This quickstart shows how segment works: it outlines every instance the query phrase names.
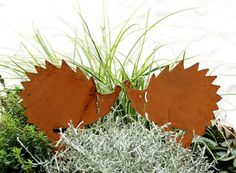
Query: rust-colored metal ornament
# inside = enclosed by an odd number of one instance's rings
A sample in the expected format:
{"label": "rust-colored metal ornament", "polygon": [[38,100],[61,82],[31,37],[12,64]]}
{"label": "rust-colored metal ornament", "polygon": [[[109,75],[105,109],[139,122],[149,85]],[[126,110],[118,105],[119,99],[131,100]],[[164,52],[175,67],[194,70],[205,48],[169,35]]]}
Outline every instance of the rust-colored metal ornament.
{"label": "rust-colored metal ornament", "polygon": [[120,86],[116,86],[113,93],[104,95],[97,92],[93,78],[88,79],[78,67],[75,73],[63,59],[61,68],[58,68],[46,60],[46,68],[36,66],[37,73],[26,73],[30,80],[26,82],[21,82],[25,89],[19,94],[23,100],[23,105],[26,109],[26,115],[30,123],[34,124],[44,131],[51,141],[53,142],[59,139],[59,134],[53,132],[53,129],[62,128],[66,128],[71,119],[75,126],[82,122],[82,126],[96,122],[101,117],[105,115],[110,111],[111,107],[115,102],[121,90]]}
{"label": "rust-colored metal ornament", "polygon": [[131,84],[128,80],[124,83],[126,87],[128,96],[132,105],[138,113],[144,116],[147,114],[149,119],[159,125],[163,125],[170,122],[173,127],[186,130],[183,140],[183,146],[188,147],[192,140],[194,130],[196,135],[203,135],[207,126],[211,124],[211,120],[214,119],[213,111],[218,109],[217,102],[222,98],[216,93],[219,88],[220,87],[211,83],[215,80],[216,76],[206,76],[208,69],[198,71],[198,63],[184,70],[184,63],[182,60],[171,72],[167,66],[157,77],[153,75],[150,80],[148,87],[144,90],[136,90],[131,88]]}

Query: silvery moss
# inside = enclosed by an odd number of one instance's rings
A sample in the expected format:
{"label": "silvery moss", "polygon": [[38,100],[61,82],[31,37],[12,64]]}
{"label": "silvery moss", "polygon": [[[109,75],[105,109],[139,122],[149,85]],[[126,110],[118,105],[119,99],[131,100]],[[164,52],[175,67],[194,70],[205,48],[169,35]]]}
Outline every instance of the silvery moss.
{"label": "silvery moss", "polygon": [[203,152],[198,151],[194,153],[181,147],[176,141],[177,134],[173,132],[166,132],[163,127],[159,127],[152,125],[148,128],[144,127],[140,121],[135,122],[128,124],[126,124],[119,118],[114,121],[108,120],[105,124],[97,123],[96,126],[89,129],[81,129],[71,126],[65,134],[61,134],[61,139],[58,144],[65,147],[64,149],[56,153],[52,160],[44,165],[48,173],[49,172],[59,172],[98,173],[118,173],[122,172],[127,173],[142,173],[146,172],[171,173],[194,173],[192,172],[201,173],[210,172],[209,170],[212,165],[208,163],[203,156]]}

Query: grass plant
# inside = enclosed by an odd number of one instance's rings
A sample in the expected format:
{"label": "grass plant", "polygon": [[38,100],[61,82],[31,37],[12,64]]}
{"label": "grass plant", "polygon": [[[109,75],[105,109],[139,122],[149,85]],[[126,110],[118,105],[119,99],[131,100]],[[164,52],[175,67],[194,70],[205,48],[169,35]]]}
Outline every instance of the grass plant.
{"label": "grass plant", "polygon": [[[47,60],[58,66],[63,58],[65,60],[74,68],[79,67],[89,76],[91,76],[95,79],[98,90],[103,93],[108,93],[112,91],[115,85],[123,85],[122,81],[129,80],[136,89],[144,89],[151,73],[157,73],[166,66],[175,64],[179,60],[184,58],[187,59],[192,57],[185,57],[185,53],[183,50],[183,54],[171,61],[161,59],[156,57],[156,53],[161,49],[163,45],[154,45],[152,51],[146,55],[143,53],[146,45],[147,36],[162,21],[178,13],[185,11],[184,9],[164,17],[149,25],[149,15],[147,15],[144,29],[137,29],[136,24],[130,24],[131,22],[132,15],[123,23],[118,27],[114,29],[110,29],[109,20],[107,16],[104,16],[104,23],[101,29],[102,40],[96,41],[91,32],[89,27],[81,13],[78,13],[81,20],[82,30],[76,29],[65,22],[67,26],[73,30],[73,35],[67,35],[67,37],[73,46],[72,57],[66,55],[53,49],[53,47],[45,37],[36,29],[34,29],[34,43],[30,42],[29,45],[23,43],[22,45],[27,55],[27,58],[23,56],[9,56],[0,61],[0,67],[10,70],[14,73],[14,77],[21,80],[27,80],[26,71],[34,71],[34,65],[40,66],[44,66],[44,61]],[[137,115],[131,107],[130,102],[124,94],[119,97],[118,105],[120,106],[120,114],[129,114],[133,116]],[[127,52],[123,52],[119,49],[127,39],[133,35],[138,36],[127,46],[129,47]],[[118,31],[117,35],[113,36],[113,32],[114,30]]]}

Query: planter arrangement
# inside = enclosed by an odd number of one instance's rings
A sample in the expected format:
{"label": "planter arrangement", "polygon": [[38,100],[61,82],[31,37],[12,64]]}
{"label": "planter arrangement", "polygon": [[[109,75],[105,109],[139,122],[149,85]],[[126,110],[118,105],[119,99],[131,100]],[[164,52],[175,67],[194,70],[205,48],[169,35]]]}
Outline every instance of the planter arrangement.
{"label": "planter arrangement", "polygon": [[[27,61],[19,57],[9,58],[10,62],[0,62],[1,67],[10,68],[21,78],[23,87],[8,88],[1,77],[2,90],[0,97],[0,172],[73,172],[84,173],[135,172],[140,173],[144,172],[183,173],[194,172],[198,173],[213,172],[236,172],[236,148],[235,133],[232,128],[227,127],[218,124],[214,117],[213,111],[218,110],[217,103],[221,98],[217,93],[219,86],[212,84],[216,77],[207,75],[208,69],[198,70],[198,63],[186,68],[184,64],[187,59],[185,53],[175,61],[168,64],[161,65],[154,58],[155,52],[161,47],[157,47],[145,58],[145,62],[140,65],[146,34],[163,19],[150,26],[146,26],[145,30],[132,46],[130,50],[123,60],[119,59],[118,46],[131,27],[126,22],[113,43],[104,30],[102,45],[97,44],[92,36],[86,23],[83,19],[84,37],[71,39],[74,45],[74,54],[73,58],[60,57],[42,37],[39,32],[35,30],[35,37],[47,59],[42,59],[36,56],[25,46],[30,56]],[[127,66],[131,62],[131,73],[127,72]],[[82,62],[84,57],[87,63]]]}

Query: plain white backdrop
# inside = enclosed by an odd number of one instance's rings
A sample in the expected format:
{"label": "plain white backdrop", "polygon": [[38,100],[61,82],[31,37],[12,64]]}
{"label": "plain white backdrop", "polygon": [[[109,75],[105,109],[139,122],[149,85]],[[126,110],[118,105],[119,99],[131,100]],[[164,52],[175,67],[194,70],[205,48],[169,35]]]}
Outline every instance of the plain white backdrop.
{"label": "plain white backdrop", "polygon": [[[165,59],[171,59],[177,57],[186,47],[188,56],[199,55],[187,63],[186,67],[196,62],[200,62],[200,68],[210,68],[213,74],[219,76],[214,83],[221,85],[221,89],[219,90],[219,94],[223,94],[223,100],[219,102],[220,111],[214,113],[224,121],[236,128],[236,96],[226,94],[236,94],[236,58],[235,54],[236,46],[236,1],[234,0],[170,0],[149,0],[145,1],[141,0],[95,0],[13,0],[0,0],[0,59],[8,55],[17,54],[21,48],[21,42],[32,38],[33,32],[33,27],[37,27],[41,32],[48,39],[55,49],[69,56],[71,55],[71,48],[64,34],[70,32],[67,26],[61,21],[63,20],[73,26],[77,26],[80,24],[76,10],[80,7],[84,17],[90,28],[93,35],[99,39],[100,28],[103,20],[103,7],[105,7],[110,20],[111,27],[114,27],[123,22],[136,10],[131,23],[139,24],[140,28],[145,26],[147,15],[149,12],[149,22],[150,24],[171,13],[184,9],[193,8],[193,9],[177,14],[165,20],[159,24],[157,29],[148,36],[147,45],[158,44],[167,44],[159,53],[158,57]],[[127,42],[123,46],[124,52],[126,47]],[[146,50],[148,52],[148,45]]]}

